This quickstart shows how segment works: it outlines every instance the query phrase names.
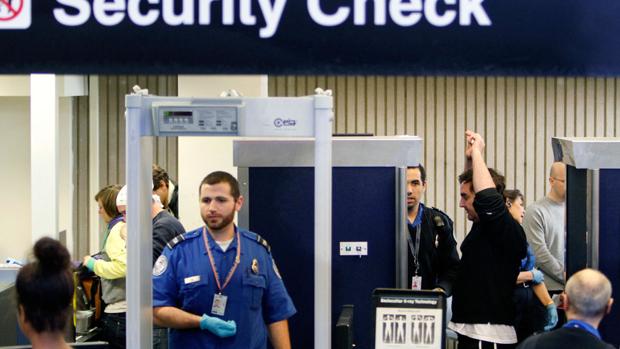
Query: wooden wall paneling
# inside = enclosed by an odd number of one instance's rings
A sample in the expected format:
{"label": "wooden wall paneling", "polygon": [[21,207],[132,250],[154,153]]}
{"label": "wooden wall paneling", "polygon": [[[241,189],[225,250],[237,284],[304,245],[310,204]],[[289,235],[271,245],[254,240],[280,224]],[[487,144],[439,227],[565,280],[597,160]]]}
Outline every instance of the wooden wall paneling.
{"label": "wooden wall paneling", "polygon": [[532,178],[534,187],[534,193],[529,195],[538,198],[544,196],[544,187],[539,178],[543,178],[546,166],[545,161],[548,148],[547,146],[546,113],[546,78],[542,77],[538,77],[535,81],[535,123],[534,127],[536,131],[536,136],[535,140],[536,144],[536,151],[534,154],[534,172],[529,174]]}
{"label": "wooden wall paneling", "polygon": [[538,137],[541,130],[537,129],[536,115],[537,109],[537,82],[535,77],[529,77],[525,79],[526,81],[525,114],[526,115],[523,134],[524,134],[524,142],[518,145],[517,151],[524,154],[524,166],[522,174],[524,185],[520,188],[522,192],[529,192],[534,193],[536,190],[535,184],[536,162],[536,155],[541,149],[538,141]]}
{"label": "wooden wall paneling", "polygon": [[335,111],[336,115],[334,123],[336,128],[336,133],[346,133],[346,98],[347,94],[346,87],[346,82],[340,76],[336,78],[336,86],[334,91],[335,99]]}
{"label": "wooden wall paneling", "polygon": [[507,80],[503,77],[497,77],[495,85],[496,92],[495,93],[495,137],[496,141],[495,148],[495,166],[502,171],[506,173],[506,144],[508,135],[507,133],[506,116],[507,112],[506,97],[506,88]]}
{"label": "wooden wall paneling", "polygon": [[377,102],[376,96],[377,92],[376,81],[377,80],[376,76],[369,76],[365,78],[366,86],[366,115],[364,120],[364,124],[365,132],[370,134],[377,135],[376,128]]}
{"label": "wooden wall paneling", "polygon": [[105,116],[108,115],[108,103],[107,105],[108,95],[107,80],[102,77],[99,80],[99,95],[100,101],[99,103],[100,113],[98,137],[99,137],[99,157],[100,161],[99,172],[99,176],[101,183],[108,183],[107,170],[108,167],[107,150],[108,139],[107,134],[107,124],[105,121]]}
{"label": "wooden wall paneling", "polygon": [[552,138],[556,135],[556,131],[557,120],[560,116],[556,110],[557,103],[555,78],[549,77],[545,79],[545,90],[544,113],[545,133],[544,142],[545,148],[542,172],[537,178],[541,192],[537,194],[537,197],[530,199],[539,199],[547,193],[548,189],[546,180],[549,167],[550,167],[554,160],[553,151],[551,144]]}
{"label": "wooden wall paneling", "polygon": [[527,83],[526,78],[519,77],[517,78],[516,115],[515,119],[516,123],[516,137],[514,147],[515,160],[514,173],[510,175],[509,182],[511,183],[510,187],[519,189],[525,192],[527,191],[526,184],[524,176],[526,163],[525,150],[527,145],[526,130],[527,109],[528,105],[527,96]]}
{"label": "wooden wall paneling", "polygon": [[514,177],[515,179],[516,149],[517,123],[516,124],[517,114],[517,78],[509,77],[506,81],[506,130],[505,167],[503,171],[507,178],[507,185],[514,188],[515,184]]}
{"label": "wooden wall paneling", "polygon": [[407,76],[405,79],[405,107],[407,114],[405,122],[405,129],[407,135],[414,135],[419,136],[416,132],[416,94],[415,77]]}
{"label": "wooden wall paneling", "polygon": [[435,152],[437,143],[439,140],[437,137],[437,129],[436,124],[437,116],[436,112],[435,77],[430,76],[422,78],[424,82],[425,99],[424,103],[425,107],[424,113],[425,127],[425,144],[424,149],[425,157],[424,165],[430,171],[427,171],[427,176],[435,189],[426,195],[429,204],[432,206],[436,206],[437,178],[437,174],[435,170]]}
{"label": "wooden wall paneling", "polygon": [[317,87],[319,87],[317,84],[317,77],[315,76],[307,76],[306,79],[306,94],[304,95],[314,95],[315,92],[314,92]]}
{"label": "wooden wall paneling", "polygon": [[[484,77],[476,77],[474,80],[474,89],[475,93],[474,108],[475,128],[476,132],[481,133],[486,140],[489,136],[486,127],[486,90],[485,92],[486,82],[485,84],[486,78]],[[488,152],[485,151],[485,159],[488,155]]]}
{"label": "wooden wall paneling", "polygon": [[395,130],[394,134],[398,135],[402,135],[406,134],[406,122],[407,118],[406,97],[405,77],[401,76],[397,76],[395,83],[395,113],[396,117],[395,124]]}
{"label": "wooden wall paneling", "polygon": [[[555,80],[555,102],[554,100],[555,113],[554,136],[563,136],[567,134],[566,128],[567,122],[567,103],[566,99],[567,91],[567,82],[565,78],[559,78]],[[549,189],[546,187],[545,193]],[[546,186],[549,184],[545,183]]]}
{"label": "wooden wall paneling", "polygon": [[462,169],[457,167],[457,158],[462,158],[462,155],[458,154],[456,150],[458,141],[455,132],[457,119],[456,104],[456,79],[453,75],[445,79],[445,155],[444,159],[446,176],[445,179],[445,204],[439,208],[443,210],[454,220],[456,219],[456,212],[461,211],[458,206],[459,196],[459,187],[457,177]]}
{"label": "wooden wall paneling", "polygon": [[596,81],[592,78],[585,78],[584,80],[583,102],[584,106],[583,111],[583,116],[586,129],[586,136],[594,137],[596,134]]}
{"label": "wooden wall paneling", "polygon": [[497,161],[497,147],[500,140],[497,136],[496,127],[497,110],[496,109],[497,104],[496,91],[496,78],[492,77],[485,78],[485,88],[484,107],[485,113],[484,117],[485,129],[485,134],[488,138],[486,149],[486,159],[487,165],[492,167],[497,168],[496,159]]}
{"label": "wooden wall paneling", "polygon": [[446,147],[446,132],[447,128],[446,121],[446,77],[434,77],[434,87],[433,92],[435,105],[434,129],[435,147],[433,157],[434,168],[431,169],[434,175],[433,187],[434,197],[433,202],[435,206],[444,210],[446,205],[446,188],[453,183],[446,182],[446,158],[447,154]]}
{"label": "wooden wall paneling", "polygon": [[390,136],[395,134],[395,127],[397,118],[395,104],[395,96],[396,92],[395,85],[396,80],[394,76],[386,76],[386,92],[384,96],[385,98],[386,121],[385,126],[385,135]]}
{"label": "wooden wall paneling", "polygon": [[386,88],[386,78],[383,76],[376,76],[376,104],[375,127],[375,135],[380,136],[386,136],[386,113],[387,115],[386,106],[385,94]]}
{"label": "wooden wall paneling", "polygon": [[565,137],[574,137],[578,135],[575,128],[576,123],[575,119],[577,102],[576,99],[576,93],[577,79],[572,77],[566,79],[564,99],[565,104]]}
{"label": "wooden wall paneling", "polygon": [[605,78],[595,78],[595,86],[594,90],[595,100],[595,134],[597,137],[601,137],[605,136],[606,121],[605,106],[606,108],[605,99]]}
{"label": "wooden wall paneling", "polygon": [[615,119],[614,131],[613,135],[617,138],[620,134],[620,105],[619,107],[618,102],[620,99],[620,91],[619,80],[618,78],[614,78],[614,110],[613,114]]}
{"label": "wooden wall paneling", "polygon": [[604,136],[609,137],[613,137],[615,133],[614,132],[614,109],[615,103],[614,96],[615,92],[614,85],[614,78],[605,78],[604,85],[604,90],[605,94],[604,98],[605,102],[604,104],[605,126],[605,132]]}
{"label": "wooden wall paneling", "polygon": [[586,103],[586,99],[585,88],[586,80],[582,78],[576,78],[575,81],[575,136],[579,137],[583,137],[588,135],[587,123],[585,119]]}
{"label": "wooden wall paneling", "polygon": [[[466,107],[466,91],[467,86],[465,77],[456,77],[456,84],[455,117],[456,118],[455,137],[455,146],[456,170],[457,176],[463,171],[465,162],[464,159],[464,151],[465,147],[464,134],[466,127],[466,115],[465,111]],[[456,205],[455,224],[455,231],[459,242],[463,240],[468,230],[468,226],[463,209],[461,209]],[[457,191],[457,200],[460,200],[460,185]]]}
{"label": "wooden wall paneling", "polygon": [[366,77],[362,76],[355,76],[355,91],[352,92],[355,94],[355,106],[357,113],[355,119],[355,133],[367,133],[366,128],[368,113],[367,106]]}
{"label": "wooden wall paneling", "polygon": [[345,80],[346,90],[346,117],[345,128],[344,132],[348,134],[352,134],[356,133],[356,122],[358,114],[356,96],[357,98],[356,87],[356,76],[346,76],[342,78]]}
{"label": "wooden wall paneling", "polygon": [[426,156],[426,149],[428,145],[428,136],[426,133],[426,100],[425,77],[415,77],[415,97],[416,101],[415,112],[415,123],[416,125],[415,134],[422,138],[424,142],[422,163],[426,166],[428,166]]}

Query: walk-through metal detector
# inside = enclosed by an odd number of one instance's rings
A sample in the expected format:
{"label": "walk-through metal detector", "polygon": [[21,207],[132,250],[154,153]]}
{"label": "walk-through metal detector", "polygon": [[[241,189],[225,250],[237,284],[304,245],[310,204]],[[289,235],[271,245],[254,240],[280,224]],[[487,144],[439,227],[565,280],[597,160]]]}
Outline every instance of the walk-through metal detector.
{"label": "walk-through metal detector", "polygon": [[323,305],[315,307],[314,339],[316,348],[329,348],[331,344],[331,257],[332,147],[333,99],[330,94],[317,89],[317,95],[305,97],[277,97],[257,98],[235,97],[211,98],[186,98],[150,96],[143,90],[137,90],[136,94],[126,95],[126,174],[128,193],[128,216],[127,297],[128,309],[127,314],[126,343],[128,348],[151,349],[152,343],[152,224],[150,214],[153,152],[151,136],[222,136],[249,137],[314,137],[314,163],[316,174],[314,184],[315,207],[314,274],[315,303]]}
{"label": "walk-through metal detector", "polygon": [[[620,229],[620,158],[620,138],[553,138],[552,142],[555,160],[567,164],[566,175],[566,271],[568,277],[583,268],[590,267],[599,270],[609,278],[615,291],[620,290],[620,239],[618,233]],[[611,313],[603,319],[599,327],[605,341],[612,343],[616,346],[620,345],[620,334],[617,330],[620,326],[620,311],[613,309]]]}

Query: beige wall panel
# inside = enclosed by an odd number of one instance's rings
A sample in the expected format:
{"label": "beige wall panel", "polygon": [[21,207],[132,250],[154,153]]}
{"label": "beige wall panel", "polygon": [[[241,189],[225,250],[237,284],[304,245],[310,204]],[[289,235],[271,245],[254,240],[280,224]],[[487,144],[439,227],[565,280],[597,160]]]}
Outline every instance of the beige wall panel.
{"label": "beige wall panel", "polygon": [[595,113],[596,117],[595,126],[595,136],[600,137],[605,136],[605,129],[606,125],[605,114],[605,78],[595,78]]}
{"label": "beige wall panel", "polygon": [[524,143],[517,145],[517,152],[523,153],[524,157],[524,169],[522,173],[531,173],[531,176],[524,176],[524,185],[516,188],[522,191],[535,192],[535,179],[534,174],[536,170],[536,154],[540,151],[539,144],[537,140],[539,131],[536,127],[537,126],[536,119],[537,90],[536,79],[532,77],[526,78],[525,107],[524,141]]}
{"label": "beige wall panel", "polygon": [[575,79],[575,114],[574,118],[575,122],[575,136],[579,137],[583,137],[588,135],[587,123],[585,119],[586,105],[586,99],[585,87],[587,79]]}
{"label": "beige wall panel", "polygon": [[507,135],[508,128],[506,125],[507,103],[506,105],[507,81],[505,77],[497,77],[495,87],[496,87],[495,100],[496,109],[495,116],[495,126],[496,142],[495,146],[496,156],[495,163],[497,168],[506,169],[506,158],[505,154],[506,150],[506,145],[508,134]]}
{"label": "beige wall panel", "polygon": [[406,122],[407,116],[406,101],[406,97],[405,78],[401,76],[396,77],[395,86],[396,93],[395,94],[395,113],[396,117],[395,130],[394,134],[401,135],[406,134]]}
{"label": "beige wall panel", "polygon": [[545,78],[545,99],[543,103],[544,113],[543,121],[545,124],[545,135],[543,140],[545,147],[545,155],[542,162],[543,166],[541,175],[537,175],[536,179],[541,192],[537,192],[537,196],[530,199],[532,201],[545,195],[548,189],[546,180],[542,180],[539,178],[545,178],[549,167],[554,159],[550,140],[556,133],[557,119],[564,116],[556,113],[557,109],[556,86],[554,78]]}
{"label": "beige wall panel", "polygon": [[367,106],[368,100],[366,92],[366,78],[362,76],[356,76],[355,81],[356,91],[354,91],[355,95],[355,99],[357,114],[355,118],[355,133],[367,133],[366,128],[367,110]]}
{"label": "beige wall panel", "polygon": [[611,137],[615,134],[614,130],[615,126],[614,121],[614,114],[615,102],[614,97],[615,93],[614,84],[614,78],[606,78],[604,83],[605,87],[604,103],[605,111],[605,137]]}
{"label": "beige wall panel", "polygon": [[497,130],[495,126],[495,121],[497,113],[496,108],[496,78],[487,78],[485,83],[484,96],[484,108],[485,112],[484,116],[485,130],[485,134],[491,141],[486,148],[486,159],[488,166],[497,167],[496,160],[496,150],[498,143]]}
{"label": "beige wall panel", "polygon": [[[424,166],[430,170],[427,173],[427,178],[434,187],[437,188],[435,165],[435,153],[437,142],[441,139],[437,138],[436,129],[436,122],[437,116],[436,112],[435,89],[435,77],[424,77],[425,104],[424,117],[425,122],[424,139],[428,139],[424,145]],[[436,201],[435,190],[434,190],[426,194],[426,199],[431,206],[436,205]]]}
{"label": "beige wall panel", "polygon": [[[446,197],[446,189],[449,184],[445,181],[447,177],[454,178],[453,175],[446,176],[446,158],[447,154],[446,147],[446,132],[448,127],[446,124],[446,77],[438,77],[433,80],[435,80],[435,87],[433,91],[435,102],[435,122],[434,131],[435,143],[434,161],[433,159],[434,166],[428,170],[434,174],[434,180],[432,184],[435,188],[429,192],[435,194],[432,202],[434,206],[445,210],[447,198]],[[432,196],[427,195],[427,199]]]}
{"label": "beige wall panel", "polygon": [[365,127],[366,133],[372,134],[376,135],[376,113],[377,109],[376,96],[376,76],[370,76],[366,78],[367,108],[367,114],[364,116],[359,116],[365,119]]}
{"label": "beige wall panel", "polygon": [[[425,77],[415,77],[415,97],[416,101],[415,110],[415,132],[414,134],[424,138],[425,139],[427,138],[426,131],[426,98],[425,81]],[[427,166],[426,155],[426,150],[427,144],[428,143],[424,142],[422,162]]]}
{"label": "beige wall panel", "polygon": [[444,159],[445,165],[445,202],[443,206],[437,207],[449,213],[454,220],[454,213],[458,211],[458,205],[459,189],[456,178],[462,167],[457,167],[457,159],[462,159],[463,157],[457,153],[456,149],[460,139],[457,139],[455,132],[457,119],[456,100],[456,78],[447,76],[445,90],[445,123],[446,127],[445,134],[445,142],[446,154]]}

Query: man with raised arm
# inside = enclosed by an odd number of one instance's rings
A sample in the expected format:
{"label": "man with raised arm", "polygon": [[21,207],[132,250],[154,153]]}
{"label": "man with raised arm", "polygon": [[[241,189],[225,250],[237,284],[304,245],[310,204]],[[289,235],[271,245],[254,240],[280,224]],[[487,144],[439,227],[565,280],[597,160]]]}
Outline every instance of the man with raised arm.
{"label": "man with raised arm", "polygon": [[485,143],[481,135],[469,130],[466,133],[466,170],[459,176],[460,190],[460,207],[464,208],[468,219],[473,222],[472,228],[461,245],[461,262],[454,287],[452,308],[453,314],[449,327],[458,334],[458,349],[479,348],[514,348],[517,342],[517,337],[513,325],[515,313],[512,295],[522,259],[526,256],[527,246],[525,235],[521,226],[511,215],[506,207],[502,194],[505,187],[504,177],[494,170],[487,167],[483,157]]}

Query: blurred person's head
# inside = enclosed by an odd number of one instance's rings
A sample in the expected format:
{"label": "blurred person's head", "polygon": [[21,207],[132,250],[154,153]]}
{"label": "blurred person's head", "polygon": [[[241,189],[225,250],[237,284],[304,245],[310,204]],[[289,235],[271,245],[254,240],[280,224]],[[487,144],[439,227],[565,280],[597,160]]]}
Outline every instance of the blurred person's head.
{"label": "blurred person's head", "polygon": [[165,169],[153,163],[152,169],[153,193],[158,195],[164,207],[168,207],[170,199],[170,179],[168,174]]}
{"label": "blurred person's head", "polygon": [[563,162],[554,162],[551,167],[549,177],[549,182],[550,186],[549,197],[553,200],[557,202],[564,202],[565,198],[566,166]]}
{"label": "blurred person's head", "polygon": [[566,314],[569,321],[574,319],[585,321],[597,327],[604,316],[610,312],[613,303],[611,283],[607,277],[599,271],[592,269],[583,269],[570,277],[566,283],[565,292],[562,296],[566,309]]}
{"label": "blurred person's head", "polygon": [[124,219],[126,220],[127,198],[127,187],[125,184],[119,191],[115,202],[118,212],[123,215]]}
{"label": "blurred person's head", "polygon": [[99,210],[98,212],[106,223],[108,223],[114,218],[121,214],[120,213],[117,208],[116,202],[117,196],[120,190],[121,190],[121,186],[117,185],[110,185],[101,189],[95,196],[95,200],[98,204]]}
{"label": "blurred person's head", "polygon": [[504,190],[503,194],[506,206],[509,212],[514,219],[522,225],[525,212],[523,197],[522,193],[517,189],[512,190]]}
{"label": "blurred person's head", "polygon": [[68,347],[64,341],[64,332],[71,314],[71,304],[74,288],[69,253],[65,247],[58,241],[48,237],[44,237],[37,241],[33,249],[35,260],[24,266],[17,275],[16,284],[18,311],[18,323],[23,332],[30,340],[34,348],[59,348]]}

